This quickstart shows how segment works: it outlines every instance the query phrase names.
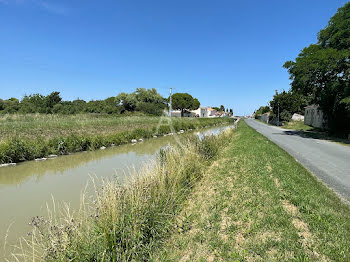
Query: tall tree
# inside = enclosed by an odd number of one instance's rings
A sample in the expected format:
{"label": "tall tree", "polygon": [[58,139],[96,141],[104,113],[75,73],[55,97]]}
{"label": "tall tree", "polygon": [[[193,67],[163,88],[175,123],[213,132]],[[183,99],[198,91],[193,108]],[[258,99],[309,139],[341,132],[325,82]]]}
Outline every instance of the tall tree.
{"label": "tall tree", "polygon": [[288,61],[283,66],[287,68],[290,75],[292,91],[301,93],[310,97],[311,102],[319,105],[326,115],[330,129],[337,132],[350,132],[350,112],[346,102],[350,95],[350,2],[338,9],[337,13],[331,18],[326,28],[320,31],[318,35],[318,42],[303,49],[295,61]]}
{"label": "tall tree", "polygon": [[185,109],[186,110],[195,110],[199,108],[200,104],[198,100],[198,99],[192,97],[190,94],[186,93],[174,93],[176,94],[172,95],[172,108],[181,111],[181,116],[183,117]]}

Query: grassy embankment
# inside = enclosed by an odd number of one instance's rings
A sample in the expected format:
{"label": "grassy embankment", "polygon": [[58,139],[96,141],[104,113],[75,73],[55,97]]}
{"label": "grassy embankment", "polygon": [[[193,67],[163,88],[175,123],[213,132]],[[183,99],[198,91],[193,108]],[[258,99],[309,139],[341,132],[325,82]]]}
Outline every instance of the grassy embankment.
{"label": "grassy embankment", "polygon": [[201,179],[206,170],[232,138],[232,128],[217,137],[206,137],[201,140],[194,136],[182,137],[184,147],[169,148],[160,152],[157,161],[148,167],[146,167],[126,185],[121,185],[116,182],[106,182],[98,193],[94,201],[87,203],[83,199],[80,211],[72,217],[69,208],[51,213],[47,219],[37,217],[32,220],[33,232],[30,236],[24,238],[15,253],[17,261],[144,261],[149,259],[151,254],[169,234],[176,223],[175,219],[181,210],[194,185]]}
{"label": "grassy embankment", "polygon": [[[348,139],[335,136],[329,135],[327,131],[307,125],[305,125],[303,121],[295,121],[291,120],[290,122],[283,123],[283,125],[279,127],[285,129],[293,130],[297,131],[296,135],[297,134],[303,137],[310,137],[310,138],[326,140],[331,142],[335,142],[342,145],[349,146],[350,146],[350,140]],[[259,121],[263,123],[268,125],[267,123],[261,120],[257,119]]]}
{"label": "grassy embankment", "polygon": [[281,127],[285,129],[290,129],[294,130],[305,131],[312,130],[313,128],[313,127],[306,125],[305,125],[303,121],[295,121],[291,120],[290,122],[284,123]]}
{"label": "grassy embankment", "polygon": [[291,121],[282,126],[282,128],[296,130],[300,136],[307,137],[312,137],[310,138],[318,139],[327,140],[331,142],[335,142],[343,145],[350,146],[350,140],[348,139],[338,137],[330,135],[329,135],[327,131],[316,128],[310,127],[312,126],[305,125],[303,121]]}
{"label": "grassy embankment", "polygon": [[[28,261],[40,261],[42,254],[45,261],[243,261],[347,261],[350,256],[350,208],[284,151],[242,122],[237,130],[217,138],[208,138],[201,143],[193,140],[186,143],[187,148],[162,152],[155,167],[144,171],[129,185],[123,186],[113,183],[107,183],[97,197],[97,201],[91,204],[83,204],[80,213],[73,219],[71,215],[66,215],[65,219],[59,221],[54,218],[46,220],[38,218],[33,220],[34,232],[27,244],[31,247],[26,257]],[[17,257],[22,261],[24,257]]]}
{"label": "grassy embankment", "polygon": [[[0,164],[5,163],[13,163],[44,157],[51,154],[60,155],[82,151],[98,149],[104,146],[119,145],[127,143],[132,139],[149,138],[155,135],[160,118],[158,117],[136,116],[125,117],[104,115],[83,115],[66,116],[60,115],[5,115],[0,118]],[[211,119],[177,118],[172,118],[172,123],[175,131],[201,128],[204,127],[229,123],[232,119],[222,118]],[[169,126],[165,120],[158,130],[158,136],[172,132]]]}
{"label": "grassy embankment", "polygon": [[245,123],[241,122],[232,143],[220,155],[218,161],[214,162],[202,179],[195,187],[185,207],[177,218],[177,226],[172,236],[164,244],[162,249],[153,253],[154,260],[159,261],[350,261],[350,208],[339,199],[332,191],[327,188],[283,150],[249,127]]}

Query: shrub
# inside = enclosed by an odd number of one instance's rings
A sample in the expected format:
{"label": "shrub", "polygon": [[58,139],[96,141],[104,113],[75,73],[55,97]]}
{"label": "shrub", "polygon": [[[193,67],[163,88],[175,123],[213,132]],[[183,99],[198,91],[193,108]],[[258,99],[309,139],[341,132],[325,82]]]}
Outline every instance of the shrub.
{"label": "shrub", "polygon": [[285,122],[289,122],[291,120],[292,116],[290,112],[286,110],[283,110],[280,115],[280,120]]}

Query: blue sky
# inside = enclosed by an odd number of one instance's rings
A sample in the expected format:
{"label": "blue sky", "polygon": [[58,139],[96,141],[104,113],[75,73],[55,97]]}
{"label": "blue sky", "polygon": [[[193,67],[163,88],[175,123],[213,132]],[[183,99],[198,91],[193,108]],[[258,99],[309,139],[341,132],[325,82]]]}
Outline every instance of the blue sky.
{"label": "blue sky", "polygon": [[105,98],[116,95],[120,92],[132,92],[138,87],[155,88],[166,97],[170,86],[175,88],[174,92],[187,92],[198,98],[203,106],[209,105],[216,106],[221,104],[234,109],[235,114],[241,115],[251,113],[261,105],[266,105],[276,90],[289,90],[289,81],[287,71],[281,67],[286,60],[294,59],[303,47],[317,41],[317,31],[326,26],[329,19],[347,1],[335,0],[296,0],[292,1],[272,0],[210,0],[147,0],[103,0],[97,1],[81,0],[0,0],[0,97],[6,99],[12,97],[22,98],[24,94],[38,93],[47,94],[53,91],[60,91],[63,98],[69,100],[79,98],[88,100]]}

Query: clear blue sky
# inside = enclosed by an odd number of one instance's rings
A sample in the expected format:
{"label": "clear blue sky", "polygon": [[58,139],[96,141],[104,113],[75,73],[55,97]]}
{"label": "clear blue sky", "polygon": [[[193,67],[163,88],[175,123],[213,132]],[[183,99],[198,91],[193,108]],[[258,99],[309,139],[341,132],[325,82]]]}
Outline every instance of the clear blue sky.
{"label": "clear blue sky", "polygon": [[103,99],[121,92],[132,92],[136,87],[155,88],[164,96],[168,94],[169,87],[175,88],[175,92],[187,92],[198,98],[203,106],[223,104],[234,109],[235,114],[241,115],[251,113],[260,105],[266,105],[271,98],[275,90],[289,90],[289,81],[287,71],[281,67],[286,60],[294,59],[302,48],[316,41],[317,32],[326,25],[330,17],[348,1],[334,0],[296,0],[292,1],[274,0],[210,0],[126,0],[122,1],[110,0],[91,1],[87,0],[0,0],[0,97],[6,99],[12,97],[22,98],[24,94],[38,93],[47,94],[53,91],[60,91],[63,99]]}

